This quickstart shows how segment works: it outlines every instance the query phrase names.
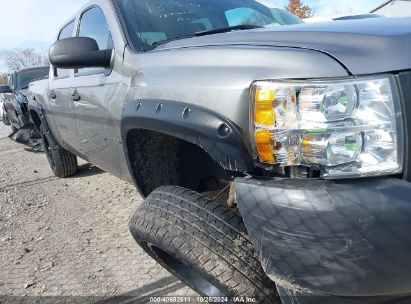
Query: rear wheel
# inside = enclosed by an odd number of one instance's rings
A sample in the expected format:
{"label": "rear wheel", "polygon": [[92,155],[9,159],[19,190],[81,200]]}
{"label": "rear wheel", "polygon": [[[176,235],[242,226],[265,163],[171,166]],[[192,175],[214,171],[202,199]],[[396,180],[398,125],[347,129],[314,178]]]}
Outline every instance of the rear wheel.
{"label": "rear wheel", "polygon": [[180,187],[169,186],[159,188],[152,193],[138,209],[130,221],[130,230],[137,243],[152,257],[171,273],[184,282],[202,296],[225,297],[254,297],[258,303],[279,303],[275,285],[265,274],[258,259],[254,248],[248,237],[242,218],[227,208],[197,193]]}
{"label": "rear wheel", "polygon": [[46,131],[42,124],[40,127],[40,134],[44,145],[44,149],[51,168],[54,174],[58,177],[64,178],[73,175],[77,172],[77,158],[75,155],[59,146],[51,133]]}

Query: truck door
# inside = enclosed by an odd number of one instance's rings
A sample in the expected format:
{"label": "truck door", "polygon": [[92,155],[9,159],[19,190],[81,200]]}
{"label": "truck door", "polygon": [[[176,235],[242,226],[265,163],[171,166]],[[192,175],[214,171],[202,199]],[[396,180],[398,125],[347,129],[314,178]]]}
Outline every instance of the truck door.
{"label": "truck door", "polygon": [[[120,175],[125,161],[118,159],[124,154],[121,141],[120,122],[122,107],[121,100],[124,100],[124,89],[122,85],[122,78],[113,68],[112,72],[102,68],[87,68],[74,71],[74,77],[70,94],[74,104],[75,114],[78,131],[79,149],[80,155],[84,155],[84,158],[103,169]],[[102,10],[99,7],[95,6],[84,11],[80,18],[78,30],[78,36],[83,37],[89,37],[96,40],[100,50],[109,49],[114,49],[114,45],[106,18]]]}
{"label": "truck door", "polygon": [[[52,67],[52,71],[50,76],[48,97],[50,110],[53,115],[52,121],[49,121],[51,129],[58,132],[60,134],[54,134],[57,139],[61,139],[61,144],[68,149],[76,152],[78,148],[78,137],[75,119],[75,114],[73,101],[70,97],[70,90],[73,78],[73,71],[66,69],[57,69]],[[71,37],[73,36],[75,25],[75,21],[73,20],[64,27],[59,33],[58,40]]]}

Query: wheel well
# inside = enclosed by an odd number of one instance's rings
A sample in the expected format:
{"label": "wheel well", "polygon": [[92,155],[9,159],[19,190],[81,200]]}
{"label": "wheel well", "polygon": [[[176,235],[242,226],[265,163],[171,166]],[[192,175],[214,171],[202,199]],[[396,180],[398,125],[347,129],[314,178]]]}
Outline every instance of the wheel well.
{"label": "wheel well", "polygon": [[38,131],[40,132],[41,119],[40,118],[36,111],[32,110],[29,111],[31,112],[29,112],[35,126],[37,130]]}
{"label": "wheel well", "polygon": [[[219,165],[202,149],[198,146],[191,143],[172,136],[157,132],[143,129],[136,129],[130,131],[127,135],[127,146],[133,175],[141,192],[144,196],[148,196],[152,191],[161,186],[168,185],[172,185],[184,187],[199,192],[222,189],[226,187],[228,179],[227,172]],[[209,183],[212,179],[215,183]]]}

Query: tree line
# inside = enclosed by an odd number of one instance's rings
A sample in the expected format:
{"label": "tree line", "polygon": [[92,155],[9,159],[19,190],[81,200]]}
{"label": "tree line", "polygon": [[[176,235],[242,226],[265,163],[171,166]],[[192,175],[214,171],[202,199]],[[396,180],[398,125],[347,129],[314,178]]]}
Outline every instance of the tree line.
{"label": "tree line", "polygon": [[14,70],[39,66],[45,65],[49,65],[49,60],[47,55],[45,52],[37,51],[33,49],[27,49],[20,51],[13,51],[5,60],[5,64],[9,70]]}
{"label": "tree line", "polygon": [[7,74],[1,74],[0,72],[0,85],[2,85],[6,84],[7,78]]}

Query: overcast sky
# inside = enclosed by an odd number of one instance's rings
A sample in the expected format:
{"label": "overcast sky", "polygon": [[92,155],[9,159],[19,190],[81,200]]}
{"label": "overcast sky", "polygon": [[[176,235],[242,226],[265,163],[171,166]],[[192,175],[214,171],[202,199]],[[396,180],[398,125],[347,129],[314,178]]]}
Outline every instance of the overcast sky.
{"label": "overcast sky", "polygon": [[[0,21],[0,72],[6,72],[3,60],[11,50],[16,49],[34,48],[35,49],[46,50],[53,41],[60,26],[84,4],[89,0],[10,0],[2,5]],[[343,0],[339,1],[331,0],[305,0],[303,2],[313,6],[317,12],[317,15],[333,15],[337,12],[358,13],[363,13],[368,12],[373,8],[385,0]],[[269,0],[280,5],[284,5],[289,1],[285,0]]]}

